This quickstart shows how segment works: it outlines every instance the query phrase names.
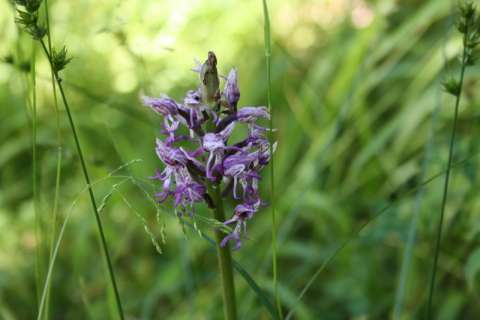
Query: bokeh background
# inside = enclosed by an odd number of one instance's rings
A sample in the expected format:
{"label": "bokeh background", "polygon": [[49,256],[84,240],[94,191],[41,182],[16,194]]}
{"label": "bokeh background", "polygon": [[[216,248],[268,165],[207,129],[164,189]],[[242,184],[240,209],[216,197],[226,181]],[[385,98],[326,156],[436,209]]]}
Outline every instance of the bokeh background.
{"label": "bokeh background", "polygon": [[[280,298],[285,311],[295,308],[294,319],[389,319],[395,314],[401,319],[422,318],[425,309],[443,181],[441,173],[445,168],[453,111],[453,98],[442,91],[441,81],[458,73],[457,55],[462,45],[454,27],[455,1],[442,0],[419,1],[413,0],[291,0],[269,1],[273,47],[272,64],[273,109],[278,147],[275,156],[276,205],[279,224],[278,254]],[[155,186],[140,188],[134,181],[144,181],[161,165],[154,152],[154,139],[159,133],[160,119],[140,104],[139,96],[167,94],[181,101],[185,91],[196,86],[198,76],[191,71],[195,59],[203,60],[210,49],[217,54],[220,72],[225,75],[232,66],[238,67],[241,92],[240,105],[266,105],[266,85],[262,5],[260,0],[155,1],[86,0],[68,1],[49,0],[53,46],[66,46],[73,59],[62,74],[93,180],[98,201],[104,204],[102,215],[123,302],[129,319],[222,319],[221,297],[215,253],[198,232],[210,235],[213,228],[200,218],[196,230],[180,225],[169,202],[157,209],[147,195],[154,193]],[[57,149],[56,119],[47,60],[26,34],[18,31],[10,1],[0,1],[0,161],[0,319],[33,319],[38,305],[36,267],[44,277],[46,260],[36,266],[36,252],[46,253],[53,234],[55,238],[66,217],[70,214],[53,273],[49,312],[51,319],[108,319],[114,312],[94,221],[65,113],[60,103],[62,166],[59,208],[55,232],[51,230]],[[467,75],[461,108],[453,174],[447,208],[435,301],[436,319],[475,319],[480,317],[479,180],[479,131],[478,68],[469,69]],[[249,223],[249,239],[233,256],[271,298],[271,216],[267,207]],[[34,216],[32,191],[32,139],[29,60],[34,49],[37,53],[39,218]],[[268,312],[238,273],[236,279],[240,319],[269,319]],[[349,238],[350,242],[324,268],[301,300],[296,300],[301,290],[325,262]],[[416,237],[410,261],[403,256],[412,221],[416,221]],[[267,199],[270,193],[266,174],[262,188]],[[400,281],[402,263],[410,272]],[[197,215],[209,217],[207,210],[200,208]],[[437,175],[420,189],[416,186]],[[356,230],[371,221],[359,234]]]}

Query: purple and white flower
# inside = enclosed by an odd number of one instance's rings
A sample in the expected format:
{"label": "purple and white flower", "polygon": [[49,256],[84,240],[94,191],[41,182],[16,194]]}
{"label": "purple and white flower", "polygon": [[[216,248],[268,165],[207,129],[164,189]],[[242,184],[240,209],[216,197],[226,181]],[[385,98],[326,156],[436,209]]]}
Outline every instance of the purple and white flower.
{"label": "purple and white flower", "polygon": [[229,74],[226,80],[223,94],[228,104],[229,108],[230,108],[234,111],[236,111],[238,101],[239,101],[240,97],[240,93],[237,82],[237,72],[235,68],[233,68],[229,73]]}
{"label": "purple and white flower", "polygon": [[[188,91],[181,104],[165,95],[159,98],[142,97],[143,103],[162,117],[163,121],[161,133],[166,138],[156,140],[156,153],[165,168],[151,177],[161,183],[161,190],[156,194],[158,201],[162,202],[172,197],[174,204],[183,213],[194,214],[194,204],[205,201],[212,207],[211,198],[208,193],[209,187],[220,188],[225,185],[222,194],[231,194],[231,199],[237,203],[231,218],[223,222],[227,226],[233,225],[233,230],[222,240],[221,245],[225,246],[232,240],[235,249],[239,248],[246,235],[247,222],[253,218],[263,204],[260,198],[259,190],[260,172],[270,162],[271,152],[275,150],[276,144],[271,148],[270,142],[267,138],[268,129],[256,123],[261,119],[271,119],[267,108],[249,106],[236,109],[241,94],[238,87],[236,69],[231,70],[226,79],[223,92],[218,91],[218,78],[215,65],[210,63],[210,68],[199,66],[194,70],[200,74],[201,83],[198,89]],[[243,125],[248,127],[246,138],[230,145],[230,140],[233,130],[236,125]],[[211,93],[217,91],[212,102],[212,96],[202,98],[203,92]],[[216,59],[213,53],[209,53],[209,59]]]}
{"label": "purple and white flower", "polygon": [[259,118],[263,118],[267,119],[271,118],[267,108],[262,106],[263,107],[254,107],[248,106],[240,109],[237,113],[237,119],[239,122],[250,123],[252,124],[256,122]]}
{"label": "purple and white flower", "polygon": [[235,222],[235,226],[232,232],[223,239],[220,246],[225,246],[232,239],[235,243],[235,250],[239,249],[241,245],[241,238],[247,236],[247,220],[250,220],[258,210],[262,202],[258,199],[257,200],[248,202],[241,204],[237,205],[234,210],[234,214],[232,218],[224,222],[225,225],[234,224]]}
{"label": "purple and white flower", "polygon": [[203,149],[209,153],[208,159],[206,165],[206,177],[214,182],[216,179],[213,174],[213,173],[222,163],[224,156],[225,151],[230,150],[234,150],[239,149],[232,146],[227,146],[227,141],[230,136],[235,124],[236,123],[232,123],[219,133],[206,133],[203,138]]}

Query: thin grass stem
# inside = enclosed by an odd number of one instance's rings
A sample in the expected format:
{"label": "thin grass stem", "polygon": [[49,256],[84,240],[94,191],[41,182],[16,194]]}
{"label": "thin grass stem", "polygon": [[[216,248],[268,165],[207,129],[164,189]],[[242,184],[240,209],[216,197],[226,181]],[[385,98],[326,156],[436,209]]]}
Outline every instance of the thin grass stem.
{"label": "thin grass stem", "polygon": [[[88,189],[89,196],[96,222],[103,254],[107,264],[108,273],[115,297],[116,306],[120,319],[124,320],[124,315],[120,297],[111,260],[105,236],[102,222],[100,217],[87,168],[74,121],[70,109],[60,78],[56,72],[54,72],[55,78],[65,109],[74,139],[78,155],[79,156],[82,170]],[[49,61],[51,69],[54,70],[52,58],[44,41],[40,40],[43,50]]]}
{"label": "thin grass stem", "polygon": [[[63,239],[64,233],[69,220],[74,208],[82,195],[90,188],[87,186],[79,192],[75,198],[66,214],[66,215],[54,244],[54,249],[49,264],[41,298],[39,310],[37,316],[37,320],[41,320],[45,309],[46,301],[53,272],[53,270],[60,246]],[[106,180],[112,178],[123,179],[114,185],[115,187],[127,181],[131,180],[131,176],[114,176],[113,174],[130,165],[138,161],[134,160],[125,164],[114,170],[104,177],[95,181],[91,184],[92,186],[105,181]],[[104,207],[106,202],[110,196],[114,191],[110,191],[104,198],[104,201],[100,204],[99,209],[100,213]]]}
{"label": "thin grass stem", "polygon": [[[372,217],[363,223],[351,233],[349,237],[344,240],[326,259],[316,270],[307,282],[296,299],[297,302],[301,300],[315,281],[326,268],[353,240],[359,236],[362,231],[374,221],[392,208],[397,204],[397,200],[387,204],[381,209],[374,213]],[[397,197],[400,199],[416,192],[421,188],[423,188],[436,179],[446,174],[446,169],[433,175],[426,179],[416,186],[406,191]],[[471,160],[479,155],[478,153],[452,164],[451,168],[458,167],[465,164],[470,160]],[[295,304],[286,315],[285,320],[288,320],[292,318],[295,311]]]}
{"label": "thin grass stem", "polygon": [[33,208],[35,220],[35,240],[36,244],[35,249],[35,256],[36,254],[35,265],[36,293],[38,302],[39,302],[40,296],[42,273],[42,227],[41,218],[39,215],[38,181],[37,180],[38,173],[37,152],[37,107],[36,84],[36,58],[35,41],[32,42],[31,65],[31,77],[30,81],[31,89],[31,111],[32,133],[32,182],[33,204]]}
{"label": "thin grass stem", "polygon": [[275,299],[275,303],[279,317],[282,318],[282,309],[278,289],[277,253],[277,227],[275,205],[274,161],[273,152],[274,137],[273,134],[273,118],[274,118],[271,101],[271,47],[270,22],[267,1],[263,0],[264,26],[264,41],[266,65],[267,89],[267,106],[270,114],[269,129],[269,135],[268,135],[270,147],[270,172],[271,212],[272,223],[271,227],[272,237],[272,261],[273,287]]}
{"label": "thin grass stem", "polygon": [[[400,272],[398,285],[395,296],[395,303],[393,313],[393,319],[400,319],[402,314],[407,287],[407,283],[410,271],[411,262],[412,262],[417,230],[418,220],[421,213],[421,206],[424,194],[424,188],[420,188],[415,195],[413,213],[408,232],[406,245],[402,259],[402,263]],[[434,147],[435,130],[439,111],[442,104],[441,97],[442,89],[439,88],[436,95],[436,103],[430,119],[430,129],[427,142],[424,148],[424,153],[421,165],[420,177],[420,181],[424,180],[431,160]],[[446,64],[448,59],[446,53],[446,48],[448,28],[450,25],[450,19],[447,19],[445,25],[445,36],[444,43],[442,47],[442,57],[445,64]]]}
{"label": "thin grass stem", "polygon": [[[51,217],[50,236],[50,243],[49,262],[53,257],[58,211],[59,196],[61,179],[62,155],[62,140],[60,122],[60,116],[56,89],[55,76],[53,71],[51,68],[51,81],[54,104],[54,108],[56,124],[57,145],[56,162],[55,186],[52,215]],[[52,55],[52,46],[48,0],[44,0],[44,12],[47,32],[46,34],[49,54]],[[49,319],[49,314],[50,302],[49,304],[51,286],[48,286],[47,299],[46,304],[45,319]]]}
{"label": "thin grass stem", "polygon": [[444,183],[440,214],[440,218],[438,224],[435,245],[433,264],[429,288],[427,308],[427,319],[432,319],[433,296],[435,287],[435,279],[436,277],[439,253],[441,249],[441,239],[443,227],[445,210],[447,199],[451,167],[453,159],[454,146],[455,142],[458,118],[458,112],[461,98],[461,94],[463,85],[466,66],[467,47],[466,46],[468,34],[468,30],[466,30],[464,34],[463,45],[462,61],[459,80],[459,91],[456,96],[454,114],[453,125],[450,138],[448,160]]}

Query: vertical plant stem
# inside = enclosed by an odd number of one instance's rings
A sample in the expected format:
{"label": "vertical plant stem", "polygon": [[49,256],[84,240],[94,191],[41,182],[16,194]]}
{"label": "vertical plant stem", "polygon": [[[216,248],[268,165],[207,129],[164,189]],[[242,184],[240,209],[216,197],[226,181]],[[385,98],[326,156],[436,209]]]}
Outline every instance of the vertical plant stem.
{"label": "vertical plant stem", "polygon": [[458,112],[463,84],[466,65],[465,61],[467,52],[466,46],[468,33],[466,30],[465,33],[463,43],[463,47],[462,62],[460,74],[459,85],[460,89],[456,97],[454,113],[453,125],[450,139],[448,160],[444,183],[442,200],[441,205],[440,218],[437,229],[436,241],[435,248],[432,271],[431,275],[427,308],[427,319],[432,319],[432,313],[433,295],[435,287],[435,282],[439,253],[441,249],[441,238],[444,219],[444,215],[447,199],[451,167],[453,159],[453,155],[456,133],[458,116]]}
{"label": "vertical plant stem", "polygon": [[[220,245],[224,235],[221,230],[215,230],[215,234],[217,250],[217,258],[218,260],[221,278],[222,293],[224,308],[224,315],[226,320],[233,320],[237,319],[235,292],[234,279],[233,275],[232,260],[229,246],[227,245],[223,247]],[[215,204],[215,208],[213,211],[215,219],[221,222],[225,221],[225,217],[223,205],[223,201],[221,195],[220,186],[215,187],[211,186],[209,188],[209,192],[212,196]]]}
{"label": "vertical plant stem", "polygon": [[32,42],[31,67],[31,104],[32,138],[32,182],[33,204],[33,208],[35,220],[35,240],[36,244],[35,249],[36,258],[35,263],[36,292],[38,301],[40,299],[41,289],[41,281],[42,277],[41,264],[42,256],[41,221],[38,210],[37,167],[37,108],[36,85],[36,58],[35,41]]}
{"label": "vertical plant stem", "polygon": [[[51,81],[54,103],[54,107],[56,123],[57,146],[56,163],[55,186],[53,207],[50,230],[50,234],[49,263],[52,259],[56,232],[56,227],[58,211],[59,194],[61,178],[62,156],[62,140],[60,124],[60,117],[56,89],[55,76],[53,71],[51,68]],[[44,0],[44,10],[47,34],[46,33],[49,54],[52,55],[52,44],[51,37],[49,13],[48,0]],[[48,285],[46,306],[45,319],[49,319],[50,297],[50,292],[51,288],[49,284]]]}
{"label": "vertical plant stem", "polygon": [[[406,247],[404,251],[400,273],[399,277],[399,281],[395,296],[395,302],[393,316],[393,320],[399,320],[402,315],[405,297],[414,249],[416,237],[418,221],[421,214],[421,208],[423,197],[425,192],[425,188],[419,188],[415,196],[415,200],[413,209],[413,213],[408,232]],[[436,103],[430,119],[430,128],[427,142],[424,148],[424,153],[422,161],[419,181],[423,181],[426,176],[428,167],[431,160],[434,147],[435,130],[439,111],[442,105],[441,99],[442,89],[439,87],[436,96]],[[446,48],[448,29],[451,23],[450,19],[446,19],[445,28],[445,38],[442,47],[442,55],[445,66],[448,60],[446,52]]]}
{"label": "vertical plant stem", "polygon": [[[409,227],[406,247],[403,256],[397,290],[395,296],[395,303],[393,315],[393,319],[401,319],[407,285],[408,276],[410,272],[410,267],[413,257],[417,226],[419,217],[421,213],[421,207],[423,196],[425,192],[425,188],[419,188],[415,196],[415,200],[413,210],[413,214]],[[431,159],[434,139],[434,135],[436,120],[440,102],[438,102],[431,116],[431,126],[428,141],[424,149],[424,156],[422,161],[419,181],[423,181],[426,175],[429,163]]]}
{"label": "vertical plant stem", "polygon": [[[53,71],[51,68],[51,78],[52,90],[54,101],[54,107],[56,124],[57,146],[57,159],[56,168],[55,187],[53,208],[52,219],[51,234],[50,253],[50,258],[53,251],[53,244],[55,239],[56,225],[56,220],[58,209],[59,190],[61,177],[62,149],[62,140],[60,122],[60,117],[58,105],[58,100],[56,90],[55,76]],[[48,0],[44,0],[45,19],[46,21],[48,51],[51,56],[52,53],[52,48],[50,26],[49,17]]]}
{"label": "vertical plant stem", "polygon": [[75,143],[78,155],[79,156],[82,170],[88,189],[89,196],[96,222],[103,254],[106,260],[109,277],[114,291],[116,304],[120,319],[124,319],[123,310],[114,273],[112,264],[100,216],[94,195],[93,190],[80,143],[76,128],[62,84],[61,80],[57,73],[55,72],[52,57],[49,53],[44,41],[40,40],[43,50],[49,61],[51,69],[54,71],[55,78],[67,115]]}
{"label": "vertical plant stem", "polygon": [[270,115],[269,129],[270,155],[270,183],[271,197],[272,239],[272,263],[273,285],[276,306],[279,318],[282,318],[282,312],[281,303],[278,291],[277,258],[277,231],[275,205],[274,172],[273,143],[274,143],[273,130],[273,111],[271,105],[271,47],[270,22],[268,8],[266,0],[263,0],[264,24],[264,41],[266,64],[267,90],[267,105]]}

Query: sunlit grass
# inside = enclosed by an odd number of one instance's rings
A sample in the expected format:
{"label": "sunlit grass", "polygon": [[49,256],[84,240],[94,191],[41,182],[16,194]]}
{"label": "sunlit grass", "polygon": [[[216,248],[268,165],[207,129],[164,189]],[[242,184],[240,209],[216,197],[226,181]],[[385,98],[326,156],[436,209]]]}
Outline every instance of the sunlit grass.
{"label": "sunlit grass", "polygon": [[[140,94],[168,92],[177,99],[196,83],[190,68],[211,49],[221,58],[222,76],[232,67],[238,68],[242,93],[240,104],[272,105],[276,141],[273,191],[269,173],[261,180],[261,190],[276,214],[276,244],[272,245],[272,216],[269,207],[263,209],[248,228],[249,239],[233,256],[235,265],[239,319],[270,319],[276,312],[279,296],[284,315],[299,319],[388,318],[395,314],[413,318],[423,316],[427,305],[435,226],[440,208],[452,117],[452,100],[438,90],[446,68],[452,74],[462,39],[445,31],[445,24],[452,30],[450,1],[431,0],[423,2],[317,1],[268,2],[270,19],[269,82],[266,76],[263,2],[255,1],[177,1],[103,2],[79,1],[71,3],[49,0],[53,46],[65,44],[73,59],[62,74],[62,83],[75,119],[108,241],[127,316],[143,319],[194,319],[222,317],[221,291],[218,287],[214,252],[207,238],[210,234],[211,214],[202,206],[195,222],[185,219],[185,234],[169,205],[159,205],[150,197],[157,188],[147,179],[159,165],[151,148],[159,127],[158,119],[150,116],[138,103]],[[88,213],[90,203],[66,117],[56,111],[47,59],[37,51],[36,71],[37,101],[36,174],[41,211],[45,216],[44,245],[49,244],[50,267],[40,282],[40,289],[53,289],[44,304],[43,318],[108,318],[112,314],[103,266],[97,248],[95,225]],[[0,213],[0,318],[35,318],[38,301],[32,292],[35,285],[33,192],[32,119],[26,115],[25,83],[31,87],[32,75],[20,67],[30,66],[30,44],[26,35],[18,37],[9,3],[0,3],[0,105]],[[475,302],[477,273],[473,250],[478,231],[478,144],[476,140],[478,67],[467,72],[457,125],[462,139],[457,140],[445,213],[435,290],[435,312],[447,318],[473,317],[480,312]],[[395,311],[395,294],[401,282],[406,286],[400,312]],[[116,168],[137,158],[144,159],[99,182]],[[417,219],[414,246],[409,236],[413,219]],[[400,277],[403,263],[410,265],[407,278]],[[432,146],[428,166],[425,154],[427,146]],[[70,207],[81,189],[81,193],[71,214]],[[14,63],[4,61],[13,51]],[[225,201],[227,216],[233,205]],[[272,269],[272,260],[278,260],[275,273]],[[24,54],[17,58],[17,46]],[[432,126],[432,112],[437,118]]]}

